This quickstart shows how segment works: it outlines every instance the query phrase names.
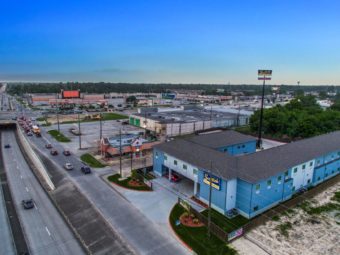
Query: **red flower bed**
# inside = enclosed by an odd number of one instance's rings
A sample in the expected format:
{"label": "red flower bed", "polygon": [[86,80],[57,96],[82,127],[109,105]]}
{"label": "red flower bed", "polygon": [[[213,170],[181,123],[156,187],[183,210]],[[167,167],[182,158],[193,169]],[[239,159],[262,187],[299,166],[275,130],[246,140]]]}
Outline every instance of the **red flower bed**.
{"label": "red flower bed", "polygon": [[198,219],[191,216],[186,213],[183,213],[180,217],[180,221],[182,225],[189,227],[200,227],[204,226],[204,224],[198,220]]}

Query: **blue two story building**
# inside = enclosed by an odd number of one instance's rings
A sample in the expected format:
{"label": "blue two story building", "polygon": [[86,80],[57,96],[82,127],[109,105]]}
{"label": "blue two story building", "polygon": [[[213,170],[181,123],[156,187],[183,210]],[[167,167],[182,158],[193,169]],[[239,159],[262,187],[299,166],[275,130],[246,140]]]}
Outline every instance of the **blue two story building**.
{"label": "blue two story building", "polygon": [[208,203],[210,181],[212,188],[212,207],[221,213],[228,215],[231,210],[237,212],[247,218],[251,218],[288,199],[301,189],[316,185],[340,173],[340,135],[339,131],[295,142],[256,152],[256,138],[233,131],[226,131],[217,133],[205,134],[172,141],[155,146],[153,158],[154,172],[160,176],[169,173],[169,177],[174,172],[192,180],[194,184],[193,194],[203,202]]}

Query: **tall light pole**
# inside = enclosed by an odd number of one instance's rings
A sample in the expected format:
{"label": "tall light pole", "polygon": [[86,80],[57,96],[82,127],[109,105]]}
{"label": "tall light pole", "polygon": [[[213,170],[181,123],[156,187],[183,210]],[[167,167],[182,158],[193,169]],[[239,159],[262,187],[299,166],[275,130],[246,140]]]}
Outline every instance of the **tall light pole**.
{"label": "tall light pole", "polygon": [[120,128],[119,137],[120,135],[119,141],[120,139],[119,144],[119,155],[120,155],[119,159],[120,165],[120,175],[122,178],[122,135],[121,130]]}
{"label": "tall light pole", "polygon": [[59,97],[57,92],[56,98],[57,112],[57,120],[58,132],[60,132],[60,128],[59,115],[59,105],[58,101]]}
{"label": "tall light pole", "polygon": [[258,70],[258,80],[263,80],[262,93],[261,105],[260,114],[260,119],[258,137],[257,144],[257,148],[261,148],[262,144],[262,133],[263,115],[264,100],[265,88],[265,81],[267,80],[271,80],[272,70]]}

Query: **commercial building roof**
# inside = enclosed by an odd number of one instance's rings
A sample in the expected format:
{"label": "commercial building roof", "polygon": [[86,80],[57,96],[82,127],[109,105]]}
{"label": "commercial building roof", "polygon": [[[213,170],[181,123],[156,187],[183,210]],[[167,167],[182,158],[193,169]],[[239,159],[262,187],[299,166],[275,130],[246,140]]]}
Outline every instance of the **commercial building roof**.
{"label": "commercial building roof", "polygon": [[199,110],[196,109],[192,110],[181,110],[166,112],[153,112],[143,113],[133,114],[136,116],[145,117],[149,119],[157,121],[161,123],[181,123],[190,122],[205,121],[217,119],[235,119],[240,115],[233,113],[225,112],[221,112],[206,110]]}
{"label": "commercial building roof", "polygon": [[195,143],[212,148],[216,149],[221,147],[226,146],[243,143],[256,140],[257,139],[251,136],[242,134],[238,132],[231,130],[227,130],[229,131],[215,132],[217,133],[202,134],[193,136],[187,139],[192,142]]}
{"label": "commercial building roof", "polygon": [[[283,145],[262,151],[240,156],[231,156],[213,149],[206,145],[199,144],[189,140],[179,139],[166,143],[161,144],[155,147],[156,148],[195,166],[202,169],[210,170],[216,175],[225,179],[232,179],[236,177],[251,183],[255,183],[268,178],[302,163],[312,160],[317,157],[322,156],[335,151],[340,151],[340,131],[334,132],[302,140]],[[211,169],[211,162],[213,167]]]}

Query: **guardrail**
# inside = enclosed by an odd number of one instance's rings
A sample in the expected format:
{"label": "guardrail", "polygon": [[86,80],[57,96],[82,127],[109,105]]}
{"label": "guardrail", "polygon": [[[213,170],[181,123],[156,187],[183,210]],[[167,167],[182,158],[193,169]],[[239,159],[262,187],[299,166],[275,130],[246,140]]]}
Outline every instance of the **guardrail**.
{"label": "guardrail", "polygon": [[49,190],[55,190],[55,186],[49,176],[44,166],[39,157],[34,151],[27,140],[25,136],[24,136],[20,127],[17,127],[17,136],[20,143],[20,144],[24,150],[38,172],[38,174],[42,177],[46,184]]}

